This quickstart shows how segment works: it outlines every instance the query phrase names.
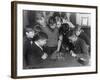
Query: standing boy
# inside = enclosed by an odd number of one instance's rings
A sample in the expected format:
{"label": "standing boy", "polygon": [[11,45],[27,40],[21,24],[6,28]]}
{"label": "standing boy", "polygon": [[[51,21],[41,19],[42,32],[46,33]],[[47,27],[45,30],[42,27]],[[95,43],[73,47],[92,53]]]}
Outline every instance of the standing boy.
{"label": "standing boy", "polygon": [[25,28],[25,34],[23,38],[23,67],[26,68],[27,64],[27,58],[26,54],[28,53],[31,48],[33,42],[32,41],[33,38],[35,34],[35,31],[31,28]]}

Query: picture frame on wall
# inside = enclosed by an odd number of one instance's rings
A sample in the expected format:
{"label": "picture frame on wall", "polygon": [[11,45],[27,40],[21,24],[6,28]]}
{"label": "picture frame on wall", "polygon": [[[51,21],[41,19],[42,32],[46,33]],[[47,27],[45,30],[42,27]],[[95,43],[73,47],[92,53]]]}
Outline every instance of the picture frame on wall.
{"label": "picture frame on wall", "polygon": [[72,75],[89,74],[97,73],[97,6],[79,5],[66,4],[50,3],[29,2],[19,1],[12,1],[11,4],[11,77],[14,78],[20,78],[39,77],[60,76],[68,75]]}

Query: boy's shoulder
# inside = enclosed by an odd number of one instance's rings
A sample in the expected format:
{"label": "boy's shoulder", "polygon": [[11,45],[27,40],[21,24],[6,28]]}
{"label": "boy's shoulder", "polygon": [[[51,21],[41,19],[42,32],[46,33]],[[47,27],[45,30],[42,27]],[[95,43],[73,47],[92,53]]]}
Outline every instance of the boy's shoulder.
{"label": "boy's shoulder", "polygon": [[33,49],[36,50],[40,50],[40,49],[35,43],[34,41],[32,44]]}
{"label": "boy's shoulder", "polygon": [[83,38],[78,37],[77,42],[78,44],[79,42],[79,45],[85,44],[86,43],[85,40],[81,39]]}
{"label": "boy's shoulder", "polygon": [[32,47],[38,47],[35,43],[34,41],[32,44]]}
{"label": "boy's shoulder", "polygon": [[31,40],[26,37],[23,37],[23,44],[26,45],[31,45]]}
{"label": "boy's shoulder", "polygon": [[36,53],[42,55],[43,54],[43,50],[39,47],[33,42],[32,45],[32,49],[33,53]]}

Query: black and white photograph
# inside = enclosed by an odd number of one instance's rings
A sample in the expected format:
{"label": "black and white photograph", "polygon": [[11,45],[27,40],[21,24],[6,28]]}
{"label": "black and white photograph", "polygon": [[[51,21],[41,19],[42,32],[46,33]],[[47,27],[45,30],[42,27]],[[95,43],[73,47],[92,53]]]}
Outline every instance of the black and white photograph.
{"label": "black and white photograph", "polygon": [[[23,48],[23,68],[27,69],[42,68],[47,68],[62,67],[66,67],[85,66],[89,66],[91,65],[90,61],[91,57],[91,44],[90,46],[91,41],[91,37],[90,33],[91,29],[91,22],[90,24],[91,18],[91,14],[89,13],[84,13],[72,12],[74,13],[68,12],[62,12],[44,11],[37,11],[23,10]],[[80,24],[81,23],[83,24]]]}
{"label": "black and white photograph", "polygon": [[32,77],[37,76],[53,75],[66,74],[77,74],[92,73],[96,73],[96,65],[97,67],[96,61],[97,53],[96,49],[97,45],[96,38],[96,28],[97,30],[96,19],[97,16],[96,11],[96,6],[84,6],[66,5],[43,3],[45,4],[39,3],[16,2],[11,4],[14,6],[13,11],[13,16],[15,16],[12,21],[13,23],[12,30],[16,31],[15,32],[12,36],[14,41],[13,42],[13,47],[17,48],[11,51],[16,52],[11,55],[14,56],[12,63],[15,64],[11,66],[15,67],[12,70],[14,78],[15,77],[23,77],[28,76]]}

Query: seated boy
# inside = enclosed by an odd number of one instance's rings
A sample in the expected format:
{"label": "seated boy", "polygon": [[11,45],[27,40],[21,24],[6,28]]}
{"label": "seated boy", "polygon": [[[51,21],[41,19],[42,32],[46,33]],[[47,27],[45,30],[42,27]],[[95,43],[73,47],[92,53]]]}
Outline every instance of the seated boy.
{"label": "seated boy", "polygon": [[48,37],[45,33],[41,32],[40,32],[36,35],[35,35],[33,40],[34,40],[32,45],[33,46],[29,48],[31,49],[27,52],[26,56],[27,54],[27,64],[29,68],[40,68],[42,65],[43,61],[47,58],[47,54],[45,53],[44,52],[42,47],[46,44]]}

